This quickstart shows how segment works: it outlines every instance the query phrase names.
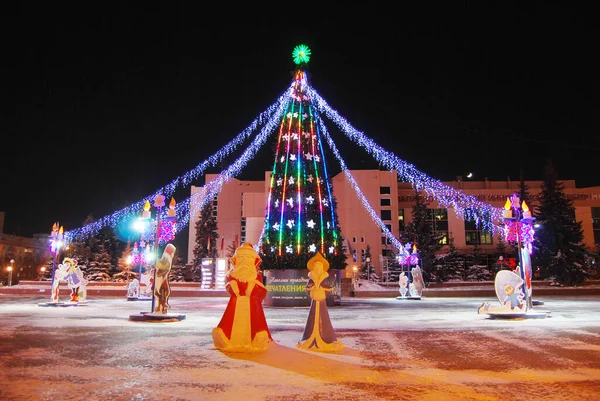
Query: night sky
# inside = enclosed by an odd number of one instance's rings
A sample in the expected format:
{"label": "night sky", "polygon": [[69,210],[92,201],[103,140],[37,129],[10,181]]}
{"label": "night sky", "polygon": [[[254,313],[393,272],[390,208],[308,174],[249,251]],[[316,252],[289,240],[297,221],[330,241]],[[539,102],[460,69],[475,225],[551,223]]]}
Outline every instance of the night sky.
{"label": "night sky", "polygon": [[[596,156],[600,149],[600,134],[592,124],[598,69],[590,73],[596,48],[589,19],[593,10],[565,2],[456,2],[424,3],[421,8],[406,8],[401,1],[385,6],[344,3],[329,11],[309,2],[284,4],[258,10],[237,8],[234,3],[208,8],[200,2],[145,1],[70,5],[33,5],[3,10],[0,23],[3,37],[0,118],[2,134],[0,174],[0,211],[6,212],[4,232],[24,236],[49,232],[54,221],[60,221],[66,230],[78,228],[89,213],[97,219],[143,198],[202,162],[241,132],[289,86],[294,68],[291,53],[296,45],[305,44],[313,50],[308,70],[311,85],[357,129],[431,177],[446,181],[473,171],[476,180],[518,180],[522,171],[525,180],[541,180],[548,156],[554,161],[561,179],[574,179],[580,187],[600,185]],[[378,168],[372,156],[329,129],[349,168]],[[271,142],[238,178],[261,179],[272,166]],[[340,172],[335,159],[330,159],[331,172]],[[175,195],[181,199],[190,195],[188,189]],[[235,160],[234,154],[224,162],[224,168]]]}

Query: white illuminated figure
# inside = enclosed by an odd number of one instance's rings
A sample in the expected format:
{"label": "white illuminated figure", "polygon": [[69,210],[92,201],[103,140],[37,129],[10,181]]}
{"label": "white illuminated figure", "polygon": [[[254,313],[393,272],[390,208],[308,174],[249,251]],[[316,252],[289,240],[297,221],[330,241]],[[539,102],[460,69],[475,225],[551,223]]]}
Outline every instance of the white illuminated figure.
{"label": "white illuminated figure", "polygon": [[89,281],[84,278],[83,273],[78,265],[77,259],[65,258],[62,264],[59,264],[55,272],[55,275],[52,287],[51,297],[51,301],[55,303],[59,302],[59,287],[60,281],[67,281],[67,285],[71,290],[71,297],[70,302],[83,302],[87,300],[87,291],[86,286]]}

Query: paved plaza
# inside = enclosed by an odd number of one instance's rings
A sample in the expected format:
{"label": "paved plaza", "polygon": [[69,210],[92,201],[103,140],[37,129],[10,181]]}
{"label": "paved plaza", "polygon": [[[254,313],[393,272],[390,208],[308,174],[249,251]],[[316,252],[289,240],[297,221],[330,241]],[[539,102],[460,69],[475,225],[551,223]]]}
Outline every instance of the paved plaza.
{"label": "paved plaza", "polygon": [[90,298],[86,305],[71,307],[41,307],[37,304],[48,301],[45,296],[0,294],[0,400],[257,400],[272,401],[345,400],[596,400],[600,398],[600,296],[549,297],[533,309],[551,312],[546,319],[494,319],[476,312],[483,301],[498,302],[492,298],[424,298],[420,300],[397,300],[393,298],[342,298],[342,305],[329,308],[331,320],[345,349],[336,353],[318,353],[295,348],[305,326],[308,308],[265,307],[265,314],[275,343],[264,353],[224,353],[214,348],[210,331],[220,322],[228,297],[204,297],[170,298],[171,313],[186,315],[184,320],[172,322],[142,322],[129,320],[129,316],[150,310],[150,301],[128,301],[124,298]]}

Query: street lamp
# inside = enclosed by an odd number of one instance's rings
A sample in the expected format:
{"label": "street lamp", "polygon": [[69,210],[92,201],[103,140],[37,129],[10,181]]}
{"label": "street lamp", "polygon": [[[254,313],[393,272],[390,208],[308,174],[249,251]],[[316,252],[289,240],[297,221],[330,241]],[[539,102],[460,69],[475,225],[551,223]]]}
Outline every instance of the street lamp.
{"label": "street lamp", "polygon": [[[12,274],[13,266],[7,266],[6,270],[8,271],[8,286],[10,287],[12,283]],[[12,260],[11,261],[12,263]]]}
{"label": "street lamp", "polygon": [[370,264],[371,258],[369,257],[366,258],[367,268],[367,280],[370,281]]}
{"label": "street lamp", "polygon": [[127,280],[129,283],[131,271],[131,267],[133,260],[133,258],[131,254],[127,256],[125,261],[127,268]]}
{"label": "street lamp", "polygon": [[46,270],[46,267],[44,266],[43,265],[40,269],[40,280],[41,282],[43,278]]}
{"label": "street lamp", "polygon": [[353,280],[354,290],[356,291],[358,287],[357,279],[356,275],[358,270],[358,268],[355,264],[352,269],[353,269]]}

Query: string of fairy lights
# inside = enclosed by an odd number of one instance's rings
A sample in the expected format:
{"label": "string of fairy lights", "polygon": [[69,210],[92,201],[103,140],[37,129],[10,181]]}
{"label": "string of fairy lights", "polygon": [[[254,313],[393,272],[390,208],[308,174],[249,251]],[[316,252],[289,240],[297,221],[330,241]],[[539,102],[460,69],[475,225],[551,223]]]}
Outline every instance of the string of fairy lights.
{"label": "string of fairy lights", "polygon": [[428,176],[392,153],[382,148],[373,140],[354,128],[345,118],[339,115],[337,111],[331,108],[327,103],[311,86],[308,91],[316,102],[318,111],[324,114],[339,127],[346,136],[359,145],[369,153],[381,164],[391,170],[396,170],[399,178],[412,183],[415,189],[422,190],[435,199],[442,207],[454,209],[458,216],[466,220],[473,220],[484,230],[496,233],[503,232],[500,223],[502,219],[502,209],[479,201],[475,197],[462,192]]}
{"label": "string of fairy lights", "polygon": [[282,96],[276,111],[262,128],[260,132],[253,140],[241,156],[216,177],[204,185],[201,190],[185,200],[185,201],[178,205],[177,211],[178,221],[182,223],[178,225],[177,232],[187,225],[191,216],[195,216],[200,210],[220,192],[224,184],[228,182],[233,178],[241,173],[242,170],[254,157],[275,129],[290,97],[291,89]]}
{"label": "string of fairy lights", "polygon": [[[281,106],[287,104],[289,94],[288,89],[278,100],[268,107],[265,111],[261,112],[255,120],[232,140],[193,169],[174,179],[169,184],[158,189],[152,194],[147,196],[141,200],[101,218],[80,228],[64,231],[64,240],[68,243],[76,240],[80,240],[94,236],[104,227],[114,227],[123,220],[138,216],[146,202],[151,202],[156,196],[161,194],[167,197],[171,196],[179,186],[185,187],[204,174],[207,168],[216,166],[227,156],[233,152],[243,143],[261,126],[275,115],[277,116],[281,111]],[[189,219],[189,199],[178,204],[176,208],[176,212],[179,223],[175,226],[178,233]]]}
{"label": "string of fairy lights", "polygon": [[[370,138],[356,129],[324,100],[307,82],[302,82],[306,87],[306,92],[311,100],[311,117],[319,121],[318,127],[325,137],[349,182],[372,219],[377,224],[393,246],[403,255],[407,250],[393,235],[370,205],[346,165],[325,126],[323,119],[318,117],[325,116],[339,127],[346,136],[364,149],[389,170],[396,170],[399,178],[412,184],[415,189],[423,190],[443,207],[454,209],[458,216],[466,220],[473,220],[484,230],[492,232],[502,232],[503,228],[498,222],[502,220],[502,209],[482,202],[477,199],[428,176],[392,153],[382,148]],[[145,203],[160,194],[170,197],[178,187],[188,185],[205,173],[206,169],[215,166],[235,150],[260,128],[259,132],[240,157],[215,178],[204,185],[199,191],[176,205],[176,222],[173,231],[178,232],[189,224],[189,220],[221,191],[223,185],[238,175],[247,164],[256,154],[284,117],[288,105],[294,95],[293,81],[289,88],[245,129],[232,140],[193,169],[176,178],[167,185],[159,189],[153,194],[120,210],[116,211],[80,228],[63,232],[66,243],[96,235],[103,227],[114,227],[125,219],[138,216]],[[260,242],[255,248],[260,250]],[[260,237],[262,239],[265,227]],[[322,149],[322,142],[318,146]]]}
{"label": "string of fairy lights", "polygon": [[324,136],[335,157],[339,163],[346,178],[358,197],[366,211],[368,212],[372,220],[381,228],[382,232],[385,236],[398,251],[399,255],[403,255],[407,252],[404,245],[397,239],[382,220],[376,211],[372,207],[353,176],[348,169],[335,144],[329,133],[321,119],[319,119],[319,123],[320,129]]}

